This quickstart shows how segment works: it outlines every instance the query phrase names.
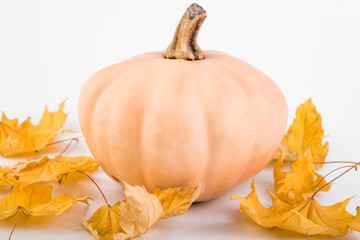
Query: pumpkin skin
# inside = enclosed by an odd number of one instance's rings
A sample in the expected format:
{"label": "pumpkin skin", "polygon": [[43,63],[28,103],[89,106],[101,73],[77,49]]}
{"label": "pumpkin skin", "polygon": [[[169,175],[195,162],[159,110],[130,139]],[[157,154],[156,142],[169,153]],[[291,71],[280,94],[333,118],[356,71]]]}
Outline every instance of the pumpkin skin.
{"label": "pumpkin skin", "polygon": [[287,120],[287,105],[282,92],[274,82],[261,72],[248,64],[232,56],[216,51],[203,51],[207,59],[196,61],[188,61],[180,59],[165,59],[163,52],[146,53],[103,69],[93,75],[85,84],[79,97],[79,121],[88,147],[104,171],[116,181],[123,180],[133,185],[144,185],[149,192],[158,187],[163,188],[183,186],[197,186],[201,180],[206,188],[197,201],[204,201],[214,198],[245,181],[259,172],[267,165],[280,143],[286,128]]}

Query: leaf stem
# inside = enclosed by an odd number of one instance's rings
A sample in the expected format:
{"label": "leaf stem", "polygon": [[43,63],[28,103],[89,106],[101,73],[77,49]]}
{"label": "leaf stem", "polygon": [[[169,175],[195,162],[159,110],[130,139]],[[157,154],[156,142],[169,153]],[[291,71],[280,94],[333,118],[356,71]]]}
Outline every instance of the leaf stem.
{"label": "leaf stem", "polygon": [[313,201],[313,198],[310,199],[309,208],[307,214],[307,218],[309,219],[311,208],[311,207],[313,203],[312,199]]}
{"label": "leaf stem", "polygon": [[309,198],[305,199],[306,200],[302,203],[305,204],[297,211],[300,212],[305,208],[306,204],[307,201],[311,201],[311,198]]}
{"label": "leaf stem", "polygon": [[78,139],[83,138],[82,134],[81,136],[79,136],[71,138],[61,140],[54,142],[48,143],[47,146],[53,145],[56,144],[63,142],[75,140],[80,140]]}
{"label": "leaf stem", "polygon": [[349,161],[327,161],[325,162],[312,162],[315,164],[325,164],[340,163],[345,163],[356,164],[359,162]]}
{"label": "leaf stem", "polygon": [[18,207],[18,210],[16,215],[16,219],[13,227],[9,236],[9,240],[11,240],[11,238],[16,227],[20,213],[20,208],[22,207]]}
{"label": "leaf stem", "polygon": [[345,168],[349,168],[353,166],[354,165],[348,165],[340,167],[339,167],[331,171],[322,177],[322,179],[318,182],[319,183],[312,188],[316,188],[319,184],[320,185],[323,180],[332,173],[341,169]]}
{"label": "leaf stem", "polygon": [[341,177],[345,174],[351,170],[355,168],[359,165],[360,165],[360,162],[357,163],[353,165],[353,166],[346,170],[336,177],[320,188],[316,191],[314,193],[311,197],[312,200],[316,194],[324,188],[336,180]]}
{"label": "leaf stem", "polygon": [[84,172],[82,171],[76,171],[80,173],[81,173],[90,179],[95,185],[100,192],[106,204],[109,205],[107,200],[103,192],[99,186],[95,181],[94,179]]}
{"label": "leaf stem", "polygon": [[79,141],[79,139],[78,138],[74,138],[70,140],[70,141],[64,149],[57,157],[60,157],[64,154],[74,141]]}

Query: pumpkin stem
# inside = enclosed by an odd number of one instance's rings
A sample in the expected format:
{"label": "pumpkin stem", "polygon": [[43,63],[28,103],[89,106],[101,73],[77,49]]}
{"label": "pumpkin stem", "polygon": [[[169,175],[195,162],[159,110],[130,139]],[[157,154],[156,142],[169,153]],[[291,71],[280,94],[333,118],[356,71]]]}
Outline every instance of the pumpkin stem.
{"label": "pumpkin stem", "polygon": [[172,42],[167,49],[165,54],[165,58],[172,59],[198,60],[201,60],[205,58],[200,48],[197,43],[197,38],[200,28],[206,17],[206,12],[199,4],[193,3],[185,12],[178,25]]}

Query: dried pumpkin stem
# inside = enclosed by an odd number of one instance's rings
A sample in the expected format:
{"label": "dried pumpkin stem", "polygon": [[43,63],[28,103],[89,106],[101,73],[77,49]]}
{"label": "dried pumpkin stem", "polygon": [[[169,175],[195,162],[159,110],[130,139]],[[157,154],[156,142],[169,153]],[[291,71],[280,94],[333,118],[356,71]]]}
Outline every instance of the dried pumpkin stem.
{"label": "dried pumpkin stem", "polygon": [[22,207],[18,207],[18,210],[16,215],[16,219],[13,227],[11,232],[9,236],[9,240],[11,240],[11,238],[17,225],[18,220],[20,213],[20,208]]}
{"label": "dried pumpkin stem", "polygon": [[97,188],[101,194],[106,204],[109,205],[107,200],[103,192],[99,186],[95,181],[94,179],[84,172],[83,171],[79,171],[77,172],[81,173],[90,179],[94,184]]}
{"label": "dried pumpkin stem", "polygon": [[197,38],[200,28],[204,21],[206,17],[206,12],[199,4],[193,3],[185,12],[178,25],[172,42],[167,49],[165,54],[165,58],[172,59],[198,60],[201,60],[205,58],[200,48],[197,43]]}

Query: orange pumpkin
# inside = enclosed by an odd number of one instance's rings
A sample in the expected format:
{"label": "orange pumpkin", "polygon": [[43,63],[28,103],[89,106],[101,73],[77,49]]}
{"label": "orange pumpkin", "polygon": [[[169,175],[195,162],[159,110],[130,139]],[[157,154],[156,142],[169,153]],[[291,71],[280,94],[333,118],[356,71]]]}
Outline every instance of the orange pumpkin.
{"label": "orange pumpkin", "polygon": [[280,143],[287,124],[287,107],[283,94],[276,84],[260,71],[235,57],[216,51],[201,51],[196,42],[196,38],[200,27],[206,16],[206,12],[198,4],[193,4],[186,11],[177,28],[173,42],[165,52],[147,53],[108,67],[94,74],[86,83],[81,92],[79,104],[79,121],[88,147],[105,172],[116,181],[123,180],[131,184],[144,185],[150,192],[157,187],[163,188],[182,186],[196,186],[201,180],[206,188],[199,201],[209,200],[225,192],[261,171],[270,160]]}

